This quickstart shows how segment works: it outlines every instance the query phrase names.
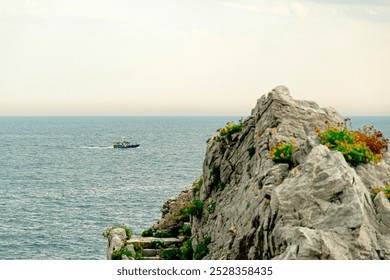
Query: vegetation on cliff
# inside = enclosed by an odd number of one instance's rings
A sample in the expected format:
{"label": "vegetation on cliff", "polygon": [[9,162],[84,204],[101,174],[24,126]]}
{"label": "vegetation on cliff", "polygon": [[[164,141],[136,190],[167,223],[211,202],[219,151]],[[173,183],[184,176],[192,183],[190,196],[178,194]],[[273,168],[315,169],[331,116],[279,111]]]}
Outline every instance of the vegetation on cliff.
{"label": "vegetation on cliff", "polygon": [[273,160],[277,163],[288,163],[288,164],[292,163],[292,155],[293,153],[298,147],[293,144],[293,142],[289,142],[291,143],[279,143],[275,146],[272,147],[271,152],[271,156]]}
{"label": "vegetation on cliff", "polygon": [[361,163],[376,162],[380,161],[384,152],[387,152],[388,148],[388,139],[385,138],[382,133],[371,126],[366,126],[359,130],[355,131],[351,129],[351,121],[348,117],[343,123],[338,123],[337,127],[333,126],[326,122],[328,128],[322,133],[318,127],[317,129],[317,133],[320,138],[320,143],[325,145],[331,149],[341,152],[347,162],[354,166],[356,166]]}
{"label": "vegetation on cliff", "polygon": [[220,128],[218,131],[219,133],[215,138],[216,141],[226,144],[230,144],[233,140],[233,135],[240,132],[242,129],[244,124],[243,123],[243,119],[240,119],[238,124],[236,124],[233,122],[228,122],[224,128]]}

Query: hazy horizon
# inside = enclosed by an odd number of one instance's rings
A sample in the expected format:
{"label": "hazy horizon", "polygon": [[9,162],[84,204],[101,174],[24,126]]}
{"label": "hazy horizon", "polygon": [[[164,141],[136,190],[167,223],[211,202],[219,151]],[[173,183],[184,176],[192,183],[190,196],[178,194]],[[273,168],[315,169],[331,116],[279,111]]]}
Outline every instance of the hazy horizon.
{"label": "hazy horizon", "polygon": [[390,84],[388,78],[390,71],[390,1],[380,0],[296,0],[207,0],[126,1],[82,0],[57,1],[43,0],[0,0],[0,116],[248,116],[256,104],[256,100],[279,85],[287,85],[293,98],[314,101],[322,107],[333,107],[344,116],[390,116]]}
{"label": "hazy horizon", "polygon": [[[250,116],[250,114],[246,114],[244,115],[0,115],[0,118],[234,118],[238,119],[242,118],[244,119]],[[341,115],[341,119],[348,118],[386,118],[390,117],[390,115]]]}

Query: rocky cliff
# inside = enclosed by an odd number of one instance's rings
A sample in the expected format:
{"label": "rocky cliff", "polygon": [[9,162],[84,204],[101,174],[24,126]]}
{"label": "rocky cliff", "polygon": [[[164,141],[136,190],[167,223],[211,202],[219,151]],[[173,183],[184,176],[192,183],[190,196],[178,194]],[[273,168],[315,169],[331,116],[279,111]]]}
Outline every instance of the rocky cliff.
{"label": "rocky cliff", "polygon": [[[318,130],[325,130],[331,125],[336,126],[343,122],[336,110],[320,108],[315,102],[294,100],[286,87],[280,86],[259,99],[250,116],[240,124],[240,129],[229,134],[224,131],[209,140],[207,147],[203,168],[203,179],[193,185],[192,191],[185,191],[177,199],[166,202],[163,219],[153,227],[158,231],[163,231],[170,227],[178,229],[183,225],[183,215],[190,211],[192,246],[196,251],[198,244],[204,244],[201,258],[208,259],[390,259],[390,203],[382,191],[374,195],[373,188],[386,186],[390,181],[390,158],[388,153],[384,153],[381,161],[361,164],[354,166],[348,163],[340,152],[331,150],[326,146],[319,143]],[[292,143],[296,146],[289,163],[277,163],[271,156],[271,149],[281,143]],[[188,204],[191,199],[197,202],[198,209],[189,211],[183,211],[181,207]],[[186,202],[180,206],[180,201]]]}
{"label": "rocky cliff", "polygon": [[[294,100],[286,87],[281,86],[259,99],[250,116],[244,121],[242,131],[234,135],[230,142],[218,141],[217,136],[209,141],[203,168],[203,183],[200,189],[199,197],[206,209],[213,203],[215,210],[211,212],[204,210],[201,215],[195,216],[192,221],[193,244],[200,243],[206,236],[212,239],[206,259],[390,259],[390,203],[381,191],[373,200],[373,188],[384,186],[390,182],[390,165],[389,154],[385,154],[380,162],[363,164],[355,167],[348,164],[340,152],[332,151],[326,146],[320,144],[314,128],[326,129],[329,124],[336,126],[342,121],[338,113],[333,109],[325,109],[312,102]],[[282,141],[287,142],[292,141],[298,148],[292,155],[292,164],[274,162],[270,155],[271,148]],[[223,189],[216,187],[216,179],[222,183]]]}

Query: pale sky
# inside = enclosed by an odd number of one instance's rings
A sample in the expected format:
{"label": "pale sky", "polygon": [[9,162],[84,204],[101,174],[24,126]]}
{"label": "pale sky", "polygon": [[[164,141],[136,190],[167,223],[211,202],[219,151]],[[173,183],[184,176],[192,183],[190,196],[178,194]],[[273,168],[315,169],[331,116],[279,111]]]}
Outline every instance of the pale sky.
{"label": "pale sky", "polygon": [[286,85],[294,98],[316,101],[321,107],[332,106],[342,115],[390,115],[390,0],[221,0],[40,0],[0,0],[0,115],[225,115],[248,116],[257,99],[279,85]]}

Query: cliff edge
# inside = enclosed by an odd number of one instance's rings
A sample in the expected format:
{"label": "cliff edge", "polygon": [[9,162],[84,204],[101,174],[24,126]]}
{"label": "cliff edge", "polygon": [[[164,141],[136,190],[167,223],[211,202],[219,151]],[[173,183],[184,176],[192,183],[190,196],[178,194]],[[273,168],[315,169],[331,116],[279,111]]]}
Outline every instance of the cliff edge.
{"label": "cliff edge", "polygon": [[[203,176],[193,187],[183,192],[178,198],[168,201],[164,207],[163,219],[152,227],[154,231],[166,231],[170,228],[176,231],[186,222],[191,223],[191,244],[197,259],[338,259],[390,259],[390,203],[384,192],[375,192],[376,187],[382,188],[390,183],[390,158],[388,153],[384,152],[381,160],[356,165],[347,162],[342,153],[321,144],[318,132],[338,126],[343,122],[339,114],[332,108],[320,108],[315,102],[294,100],[285,86],[279,86],[259,99],[250,116],[240,123],[238,128],[231,123],[208,141],[203,168]],[[272,152],[281,142],[294,146],[289,161],[276,160],[272,156]],[[279,154],[279,159],[283,159],[284,154]]]}

